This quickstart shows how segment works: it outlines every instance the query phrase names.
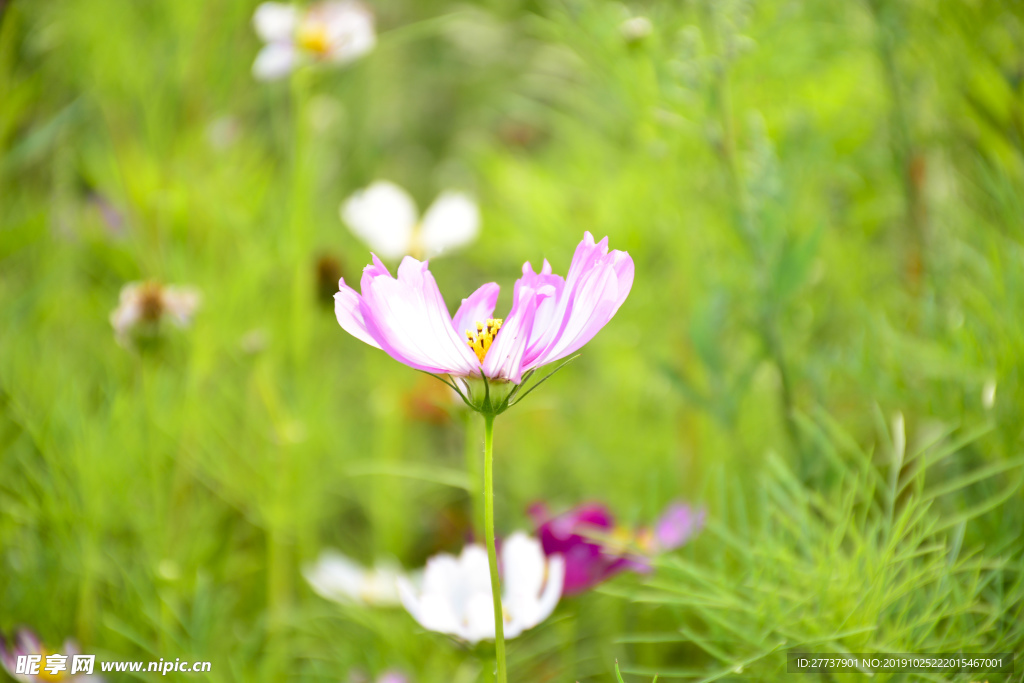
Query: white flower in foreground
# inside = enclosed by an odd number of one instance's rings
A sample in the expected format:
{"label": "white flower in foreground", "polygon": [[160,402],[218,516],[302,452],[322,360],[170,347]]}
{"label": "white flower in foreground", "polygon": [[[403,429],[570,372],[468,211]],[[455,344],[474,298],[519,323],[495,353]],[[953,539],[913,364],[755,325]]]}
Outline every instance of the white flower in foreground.
{"label": "white flower in foreground", "polygon": [[302,573],[315,592],[326,599],[341,603],[354,602],[375,606],[397,605],[399,601],[397,583],[402,571],[396,566],[382,564],[369,570],[342,554],[335,551],[327,551],[322,554],[315,564],[307,566]]}
{"label": "white flower in foreground", "polygon": [[412,255],[429,258],[472,242],[478,234],[480,219],[478,207],[471,197],[460,192],[446,191],[437,198],[419,221],[415,202],[406,191],[391,182],[377,181],[368,187],[355,193],[341,205],[341,216],[355,235],[365,242],[380,257],[391,259]]}
{"label": "white flower in foreground", "polygon": [[160,323],[165,319],[180,328],[187,327],[200,303],[200,296],[196,288],[188,287],[164,286],[155,282],[132,282],[123,287],[120,294],[118,307],[110,314],[110,321],[119,344],[126,345],[130,340],[132,333],[139,332],[154,334],[159,330]]}
{"label": "white flower in foreground", "polygon": [[316,4],[305,10],[292,5],[275,2],[265,2],[257,7],[253,20],[255,31],[266,44],[257,56],[253,68],[254,77],[261,80],[272,80],[284,77],[303,63],[314,61],[341,65],[351,62],[372,50],[376,43],[373,13],[357,0],[333,0]]}
{"label": "white flower in foreground", "polygon": [[[474,544],[465,547],[458,558],[448,554],[437,555],[428,561],[419,591],[407,578],[399,578],[398,585],[402,603],[418,623],[426,629],[451,635],[473,644],[482,640],[495,638],[495,625],[487,553],[483,546]],[[565,569],[563,558],[557,555],[546,559],[539,541],[517,531],[504,542],[500,552],[504,635],[506,639],[514,638],[543,621],[553,612],[561,595]]]}

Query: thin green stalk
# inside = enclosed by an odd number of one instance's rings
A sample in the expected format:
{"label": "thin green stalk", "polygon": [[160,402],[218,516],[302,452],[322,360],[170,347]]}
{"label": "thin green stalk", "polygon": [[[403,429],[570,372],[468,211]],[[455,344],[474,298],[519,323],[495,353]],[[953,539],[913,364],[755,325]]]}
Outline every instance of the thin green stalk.
{"label": "thin green stalk", "polygon": [[481,471],[479,453],[476,449],[478,447],[475,438],[478,434],[473,412],[465,410],[465,454],[467,470],[470,478],[470,485],[469,490],[470,494],[471,514],[473,538],[477,541],[481,536],[482,497],[481,492]]}
{"label": "thin green stalk", "polygon": [[497,669],[497,683],[507,683],[507,672],[503,626],[503,615],[500,583],[498,570],[494,528],[493,458],[493,432],[494,414],[484,414],[485,434],[484,461],[484,514],[485,536],[489,562],[491,585],[495,616],[495,646]]}

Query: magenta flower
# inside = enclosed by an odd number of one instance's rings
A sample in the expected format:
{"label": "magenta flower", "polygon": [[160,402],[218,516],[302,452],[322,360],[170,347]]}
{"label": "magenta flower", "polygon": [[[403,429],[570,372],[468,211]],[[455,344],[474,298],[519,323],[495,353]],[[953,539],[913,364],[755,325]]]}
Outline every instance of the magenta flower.
{"label": "magenta flower", "polygon": [[613,517],[607,506],[599,503],[587,503],[553,517],[545,503],[535,503],[528,510],[546,555],[563,555],[565,563],[564,595],[578,594],[595,586],[623,571],[650,572],[652,556],[680,547],[703,526],[705,512],[681,503],[673,503],[665,511],[652,529],[642,528],[634,531],[616,527]]}
{"label": "magenta flower", "polygon": [[453,319],[426,263],[406,256],[394,277],[377,257],[363,271],[360,294],[341,281],[335,299],[336,314],[341,327],[364,342],[381,349],[400,362],[424,372],[460,380],[449,383],[460,393],[473,390],[466,379],[483,379],[485,395],[467,400],[476,409],[497,414],[507,408],[517,388],[534,369],[570,356],[596,335],[611,319],[628,296],[634,277],[634,263],[626,251],[609,251],[607,238],[596,244],[588,231],[576,250],[566,278],[553,274],[546,259],[540,273],[535,273],[529,261],[523,266],[523,275],[515,284],[512,308],[504,319],[493,318],[500,287],[494,282],[483,285],[463,301]]}

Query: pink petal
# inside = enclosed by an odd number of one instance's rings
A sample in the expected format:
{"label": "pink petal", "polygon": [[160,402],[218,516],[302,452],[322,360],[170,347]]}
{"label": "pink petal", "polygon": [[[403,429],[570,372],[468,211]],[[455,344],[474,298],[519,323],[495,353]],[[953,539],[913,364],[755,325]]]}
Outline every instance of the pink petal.
{"label": "pink petal", "polygon": [[519,286],[512,309],[505,320],[484,360],[483,373],[489,378],[509,380],[515,384],[522,383],[523,355],[528,344],[538,304],[544,299],[554,295],[553,288],[546,286],[538,290],[525,286]]}
{"label": "pink petal", "polygon": [[[554,291],[554,295],[546,298],[538,304],[535,320],[523,362],[528,366],[535,360],[549,347],[560,326],[561,318],[558,313],[559,301],[565,286],[565,280],[560,276],[551,274],[551,265],[545,258],[542,269],[539,274],[533,272],[531,262],[526,262],[523,267],[523,277],[516,281],[516,287],[529,286],[536,290],[543,286],[550,286]],[[564,317],[564,312],[560,315]]]}
{"label": "pink petal", "polygon": [[379,349],[381,346],[368,331],[362,308],[362,299],[356,291],[346,285],[343,278],[339,282],[339,292],[335,294],[335,313],[340,326],[351,335],[364,342]]}
{"label": "pink petal", "polygon": [[15,639],[15,648],[18,654],[42,654],[44,650],[42,642],[34,632],[27,628],[20,628],[16,634]]}
{"label": "pink petal", "polygon": [[[592,235],[587,231],[577,248],[570,266],[568,280],[562,284],[555,302],[549,305],[550,310],[545,312],[546,323],[543,328],[534,330],[529,350],[529,354],[524,360],[528,367],[535,367],[544,364],[541,360],[561,335],[567,321],[572,302],[572,293],[583,273],[589,271],[593,262],[607,253],[607,238],[599,244],[595,244]],[[528,264],[524,268],[523,282],[531,282],[532,269],[527,269]],[[550,264],[545,260],[541,275],[548,275],[551,271]]]}
{"label": "pink petal", "polygon": [[543,339],[550,340],[545,348],[528,359],[524,369],[540,366],[568,356],[592,339],[611,319],[629,294],[634,278],[634,265],[628,254],[620,251],[607,252],[607,238],[596,244],[588,231],[577,249],[566,282]]}
{"label": "pink petal", "polygon": [[0,634],[0,664],[7,670],[8,674],[14,677],[16,668],[16,659],[17,655],[8,648],[4,637]]}
{"label": "pink petal", "polygon": [[702,509],[695,510],[684,503],[673,503],[666,510],[656,523],[654,533],[658,550],[663,552],[678,548],[703,527],[706,511]]}
{"label": "pink petal", "polygon": [[381,263],[375,259],[375,265],[365,268],[361,283],[363,316],[368,334],[378,342],[383,350],[397,360],[413,368],[435,373],[447,373],[464,376],[479,373],[480,364],[468,346],[461,339],[452,326],[452,321],[427,263],[406,256],[399,268],[397,279],[391,278]]}
{"label": "pink petal", "polygon": [[496,283],[488,283],[480,287],[467,298],[462,300],[462,304],[454,316],[453,325],[455,332],[460,335],[464,335],[466,331],[475,330],[475,324],[479,321],[484,321],[492,317],[500,289]]}
{"label": "pink petal", "polygon": [[564,327],[554,345],[548,349],[538,363],[540,365],[552,362],[572,354],[593,338],[611,319],[627,296],[632,283],[632,267],[628,271],[627,283],[624,288],[612,264],[603,264],[598,266],[583,280],[574,292]]}

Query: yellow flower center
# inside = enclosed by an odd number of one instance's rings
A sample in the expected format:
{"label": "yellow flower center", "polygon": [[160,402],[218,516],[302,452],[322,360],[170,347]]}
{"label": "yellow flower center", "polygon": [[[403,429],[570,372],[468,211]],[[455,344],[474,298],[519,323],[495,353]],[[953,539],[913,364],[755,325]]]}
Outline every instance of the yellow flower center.
{"label": "yellow flower center", "polygon": [[301,48],[318,55],[324,55],[329,51],[330,45],[330,40],[327,29],[323,24],[319,23],[305,23],[298,29],[297,42]]}
{"label": "yellow flower center", "polygon": [[624,552],[633,541],[633,534],[632,530],[624,526],[615,526],[608,536],[606,542],[608,546]]}
{"label": "yellow flower center", "polygon": [[65,662],[67,669],[53,674],[49,673],[46,669],[47,663],[47,656],[54,653],[49,651],[43,647],[41,653],[42,659],[39,665],[39,673],[35,675],[36,679],[42,681],[59,681],[67,678],[67,670],[71,667],[72,659],[70,655]]}
{"label": "yellow flower center", "polygon": [[[36,678],[42,681],[59,681],[66,678],[66,672],[62,671],[55,674],[51,674],[44,668],[46,663],[44,659],[40,671]],[[67,663],[67,666],[70,666],[70,658]]]}
{"label": "yellow flower center", "polygon": [[476,324],[476,331],[466,330],[467,343],[476,355],[480,362],[483,362],[486,355],[502,325],[502,319],[488,319],[485,321],[478,321]]}
{"label": "yellow flower center", "polygon": [[654,533],[649,529],[644,529],[637,534],[636,541],[636,545],[645,552],[650,553],[655,552],[656,545]]}

